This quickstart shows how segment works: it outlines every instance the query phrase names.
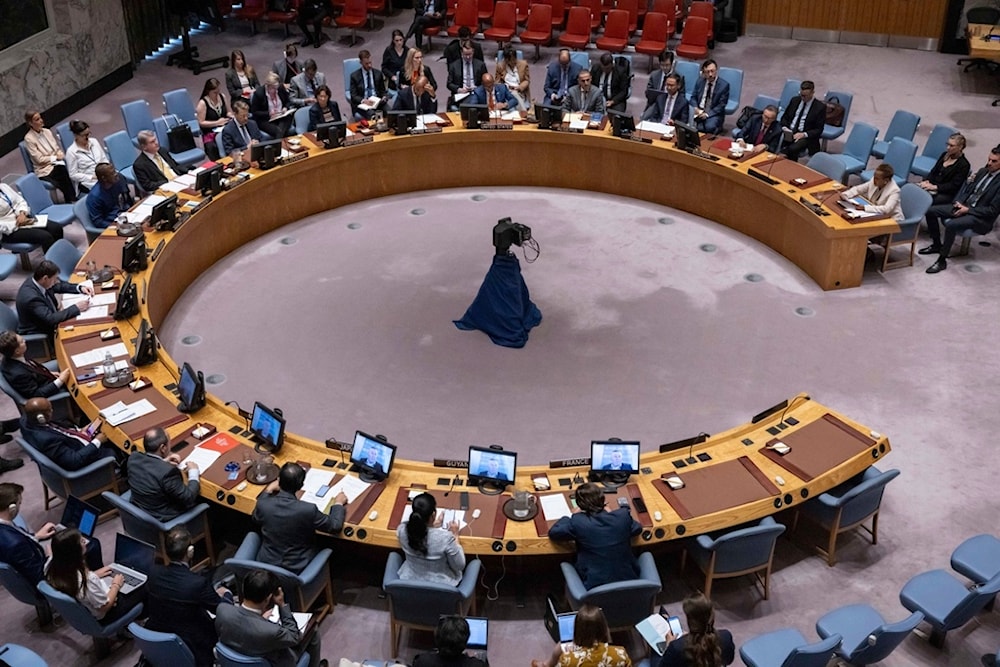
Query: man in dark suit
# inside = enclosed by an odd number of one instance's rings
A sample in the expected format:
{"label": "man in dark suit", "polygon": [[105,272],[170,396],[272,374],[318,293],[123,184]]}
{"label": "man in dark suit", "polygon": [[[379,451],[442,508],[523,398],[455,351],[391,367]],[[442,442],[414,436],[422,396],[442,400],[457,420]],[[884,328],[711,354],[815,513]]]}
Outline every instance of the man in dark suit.
{"label": "man in dark suit", "polygon": [[[223,157],[230,155],[237,150],[247,151],[252,144],[262,141],[262,135],[256,122],[249,117],[249,105],[243,100],[235,100],[233,104],[233,118],[228,121],[221,131],[223,152]],[[249,161],[249,156],[244,161]]]}
{"label": "man in dark suit", "polygon": [[449,110],[456,110],[460,101],[455,99],[455,95],[472,93],[482,82],[482,78],[487,72],[484,62],[474,58],[474,51],[470,42],[462,46],[460,59],[452,63],[448,67],[447,87],[452,92],[449,101]]}
{"label": "man in dark suit", "polygon": [[16,297],[16,307],[19,321],[18,334],[45,333],[52,341],[56,327],[59,323],[76,317],[90,308],[89,298],[59,310],[55,294],[80,294],[93,295],[93,288],[82,284],[73,284],[59,279],[59,266],[48,260],[43,260],[36,267],[31,278],[24,281],[18,290]]}
{"label": "man in dark suit", "polygon": [[561,106],[568,91],[577,81],[582,67],[571,60],[569,48],[560,50],[557,61],[550,63],[546,69],[546,76],[543,88],[546,103],[555,106]]}
{"label": "man in dark suit", "polygon": [[497,110],[505,110],[517,108],[518,101],[504,84],[496,84],[493,76],[487,73],[482,78],[482,84],[476,88],[467,100],[469,103],[490,105],[492,96],[492,109]]}
{"label": "man in dark suit", "polygon": [[592,67],[591,72],[593,84],[604,96],[607,110],[625,111],[627,102],[631,75],[627,68],[627,62],[623,59],[616,62],[612,54],[607,52],[601,55],[599,62]]}
{"label": "man in dark suit", "polygon": [[641,120],[649,120],[660,123],[671,124],[675,121],[688,123],[690,110],[679,80],[679,76],[673,74],[666,76],[666,93],[658,94],[657,101],[644,112]]}
{"label": "man in dark suit", "polygon": [[[331,0],[302,0],[299,5],[297,22],[304,37],[301,46],[305,47],[311,44],[316,48],[320,47],[322,40],[322,23],[325,18],[334,16],[334,11]],[[310,35],[308,27],[312,23],[314,35]]]}
{"label": "man in dark suit", "polygon": [[578,83],[569,89],[563,101],[563,110],[571,112],[594,113],[604,113],[606,108],[604,97],[600,90],[593,86],[593,80],[590,72],[582,69],[578,77]]}
{"label": "man in dark suit", "polygon": [[322,513],[315,504],[299,500],[295,494],[302,488],[305,478],[305,470],[298,463],[290,462],[282,466],[277,480],[268,485],[258,497],[252,516],[255,523],[259,526],[262,540],[257,560],[282,567],[296,573],[305,569],[317,552],[315,532],[338,533],[342,528],[346,514],[347,496],[340,492],[334,499],[328,514]]}
{"label": "man in dark suit", "polygon": [[553,540],[575,540],[577,553],[575,566],[585,587],[590,589],[603,584],[636,578],[639,573],[638,563],[630,547],[631,538],[641,532],[641,525],[632,518],[628,508],[620,508],[610,512],[604,510],[605,500],[603,492],[596,484],[586,483],[577,488],[576,502],[580,511],[568,517],[562,517],[550,528],[549,537]]}
{"label": "man in dark suit", "polygon": [[[366,120],[370,119],[374,111],[384,106],[387,98],[387,91],[384,77],[381,71],[373,66],[371,53],[366,49],[362,49],[359,53],[361,68],[351,73],[349,86],[351,110],[355,120]],[[360,109],[359,105],[367,99],[375,96],[380,100],[376,109],[368,110]]]}
{"label": "man in dark suit", "polygon": [[181,471],[178,467],[180,456],[169,452],[169,439],[162,428],[153,428],[144,434],[144,453],[134,449],[128,460],[129,484],[132,493],[131,502],[163,522],[169,521],[195,506],[199,499],[200,486],[198,466],[190,461],[186,466],[187,484],[183,481]]}
{"label": "man in dark suit", "polygon": [[305,63],[303,71],[292,78],[288,91],[292,105],[299,107],[311,105],[316,102],[316,91],[322,86],[326,86],[327,82],[324,74],[318,71],[317,61],[308,58]]}
{"label": "man in dark suit", "polygon": [[218,640],[213,619],[209,614],[215,614],[220,604],[233,604],[233,594],[225,588],[214,588],[208,578],[201,574],[191,572],[190,565],[194,551],[190,534],[185,527],[179,526],[170,530],[165,537],[165,550],[168,561],[166,565],[155,565],[150,573],[146,586],[148,618],[145,629],[177,634],[192,652],[197,667],[210,667],[214,664],[213,647]]}
{"label": "man in dark suit", "polygon": [[810,156],[820,151],[820,138],[825,125],[826,109],[824,102],[815,99],[815,84],[811,81],[807,80],[802,82],[800,89],[800,95],[793,98],[781,118],[781,128],[791,134],[791,142],[787,138],[783,151],[787,157],[793,160],[798,160],[804,152],[808,151]]}
{"label": "man in dark suit", "polygon": [[288,91],[280,82],[279,75],[270,71],[265,77],[263,85],[256,89],[250,98],[250,113],[260,129],[275,139],[290,136],[293,119],[292,113],[287,113],[291,108],[291,101]]}
{"label": "man in dark suit", "polygon": [[[243,601],[241,605],[218,605],[215,627],[221,643],[244,655],[266,658],[272,667],[295,667],[303,638],[289,605],[285,601],[283,592],[275,575],[265,570],[252,570],[242,580]],[[320,658],[320,644],[319,633],[314,631],[304,649],[310,656],[309,667],[325,667],[327,661]],[[264,617],[276,605],[278,609],[278,623],[273,622]]]}
{"label": "man in dark suit", "polygon": [[658,56],[658,70],[651,73],[648,80],[645,92],[647,103],[644,113],[657,102],[662,93],[666,92],[666,77],[670,74],[677,74],[681,92],[685,90],[684,76],[678,75],[674,68],[675,57],[673,52],[668,49],[664,49]]}
{"label": "man in dark suit", "polygon": [[728,83],[718,77],[718,64],[712,59],[708,59],[703,62],[700,71],[701,75],[695,83],[692,98],[693,109],[691,113],[692,121],[700,132],[705,132],[711,134],[718,134],[722,131],[725,114],[725,108],[729,98],[730,88]]}
{"label": "man in dark suit", "polygon": [[[926,215],[928,233],[932,241],[931,245],[919,250],[920,254],[939,254],[938,259],[926,272],[932,274],[945,270],[947,266],[947,258],[958,233],[971,229],[980,234],[985,234],[991,231],[1000,211],[1000,149],[1000,145],[991,149],[986,165],[967,181],[951,204],[939,204],[931,207]],[[943,243],[940,234],[940,228],[943,224],[945,231]]]}
{"label": "man in dark suit", "polygon": [[103,457],[116,458],[114,447],[105,447],[106,437],[100,433],[93,433],[57,423],[53,420],[53,408],[48,398],[36,397],[28,400],[25,405],[24,414],[21,419],[21,432],[27,441],[60,467],[70,471],[76,471]]}
{"label": "man in dark suit", "polygon": [[754,146],[754,152],[761,152],[765,150],[776,153],[782,130],[777,120],[778,108],[773,105],[767,105],[761,113],[752,115],[741,132],[740,139],[745,144],[750,144]]}
{"label": "man in dark suit", "polygon": [[481,46],[473,40],[472,32],[468,26],[460,26],[457,34],[457,38],[452,40],[444,49],[442,57],[446,63],[446,67],[450,67],[450,65],[461,57],[461,49],[464,44],[468,43],[472,45],[474,52],[474,58],[484,62],[485,60]]}
{"label": "man in dark suit", "polygon": [[427,78],[422,76],[411,86],[403,86],[400,90],[396,98],[394,105],[393,110],[404,111],[416,111],[418,115],[427,114],[432,114],[437,112],[437,102],[426,89],[429,82]]}
{"label": "man in dark suit", "polygon": [[27,346],[24,337],[12,331],[0,332],[0,352],[3,356],[3,360],[0,364],[0,371],[8,383],[22,396],[26,398],[51,396],[62,390],[68,383],[70,376],[70,369],[65,369],[57,374],[36,361],[26,358]]}
{"label": "man in dark suit", "polygon": [[409,40],[411,36],[415,36],[415,44],[418,49],[422,49],[422,43],[423,31],[425,27],[441,25],[445,15],[446,5],[445,0],[420,0],[414,4],[415,17],[404,38],[405,42]]}
{"label": "man in dark suit", "polygon": [[138,133],[137,138],[139,144],[140,154],[133,163],[133,170],[140,187],[147,192],[153,192],[161,186],[187,170],[179,165],[172,157],[167,150],[159,145],[157,135],[149,130],[143,130]]}

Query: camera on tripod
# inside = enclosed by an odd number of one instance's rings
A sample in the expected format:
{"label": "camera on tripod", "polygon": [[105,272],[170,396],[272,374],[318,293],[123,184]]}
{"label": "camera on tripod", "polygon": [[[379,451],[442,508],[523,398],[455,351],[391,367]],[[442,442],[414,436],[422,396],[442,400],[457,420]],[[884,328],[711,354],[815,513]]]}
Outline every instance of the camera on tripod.
{"label": "camera on tripod", "polygon": [[493,229],[493,244],[496,250],[496,256],[504,256],[508,254],[511,245],[522,246],[524,242],[531,239],[531,228],[521,223],[514,223],[510,217],[499,220]]}

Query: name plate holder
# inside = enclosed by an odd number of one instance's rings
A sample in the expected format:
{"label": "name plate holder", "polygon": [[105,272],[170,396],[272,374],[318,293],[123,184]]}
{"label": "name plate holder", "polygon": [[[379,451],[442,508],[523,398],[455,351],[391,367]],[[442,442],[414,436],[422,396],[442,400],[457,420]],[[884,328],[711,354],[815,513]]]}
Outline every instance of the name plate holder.
{"label": "name plate holder", "polygon": [[441,126],[434,126],[432,127],[426,127],[421,129],[415,128],[410,131],[410,135],[430,134],[443,132]]}
{"label": "name plate holder", "polygon": [[282,165],[282,166],[291,164],[302,160],[308,158],[308,152],[305,151],[297,153],[292,153],[286,156],[281,157],[277,160],[277,164]]}
{"label": "name plate holder", "polygon": [[549,462],[549,468],[552,469],[569,468],[573,467],[588,466],[591,464],[591,457],[583,457],[581,458],[563,459],[553,460]]}
{"label": "name plate holder", "polygon": [[458,469],[468,469],[469,465],[468,461],[463,460],[441,459],[435,458],[433,461],[433,466],[438,467]]}
{"label": "name plate holder", "polygon": [[481,130],[513,130],[514,124],[512,121],[497,120],[479,125]]}
{"label": "name plate holder", "polygon": [[343,145],[345,148],[357,145],[372,143],[374,139],[374,135],[363,135],[359,133],[356,133],[352,136],[346,138]]}

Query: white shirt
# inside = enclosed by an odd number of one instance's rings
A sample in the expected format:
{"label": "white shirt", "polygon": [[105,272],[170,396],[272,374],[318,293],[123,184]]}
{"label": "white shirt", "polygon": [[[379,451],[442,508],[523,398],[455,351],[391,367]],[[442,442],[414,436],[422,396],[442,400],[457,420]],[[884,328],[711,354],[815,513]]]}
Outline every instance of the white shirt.
{"label": "white shirt", "polygon": [[0,218],[0,234],[5,235],[9,234],[15,231],[17,227],[16,217],[19,212],[30,213],[30,210],[26,202],[21,195],[8,185],[0,183]]}
{"label": "white shirt", "polygon": [[66,152],[66,162],[71,180],[76,184],[85,186],[91,190],[97,183],[95,168],[100,162],[109,162],[108,156],[97,140],[91,137],[88,141],[87,149],[82,148],[74,141]]}

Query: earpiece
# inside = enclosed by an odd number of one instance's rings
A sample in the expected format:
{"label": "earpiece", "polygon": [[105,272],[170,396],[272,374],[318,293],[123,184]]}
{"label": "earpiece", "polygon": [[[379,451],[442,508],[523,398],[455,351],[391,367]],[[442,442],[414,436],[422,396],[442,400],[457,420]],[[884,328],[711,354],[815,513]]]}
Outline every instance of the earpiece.
{"label": "earpiece", "polygon": [[8,507],[8,512],[11,518],[12,519],[16,517],[18,513],[18,507],[16,503],[11,503]]}
{"label": "earpiece", "polygon": [[44,413],[38,413],[35,417],[37,423],[40,424],[45,424],[46,422],[46,417]]}

